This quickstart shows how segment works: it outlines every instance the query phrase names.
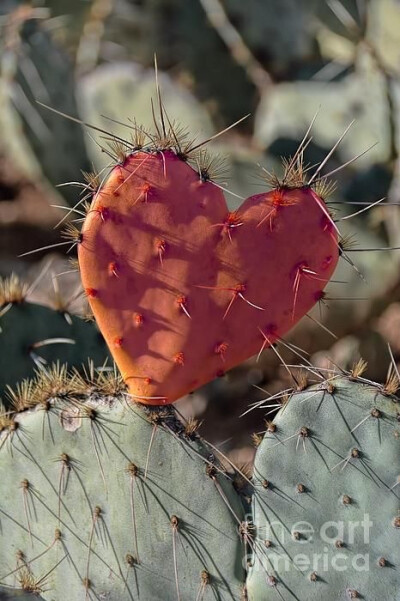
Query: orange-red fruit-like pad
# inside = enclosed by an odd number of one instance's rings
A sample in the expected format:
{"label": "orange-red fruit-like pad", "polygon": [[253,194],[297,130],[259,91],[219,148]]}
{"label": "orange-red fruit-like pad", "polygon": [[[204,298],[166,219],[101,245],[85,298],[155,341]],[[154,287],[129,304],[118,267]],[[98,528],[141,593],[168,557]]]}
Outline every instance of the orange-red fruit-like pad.
{"label": "orange-red fruit-like pad", "polygon": [[129,156],[123,165],[115,167],[94,200],[83,227],[83,238],[78,250],[83,284],[89,301],[95,317],[134,399],[147,404],[170,403],[212,379],[252,356],[284,335],[315,303],[332,274],[338,261],[338,244],[336,231],[323,202],[311,188],[281,189],[249,197],[234,214],[229,212],[222,191],[211,182],[200,182],[198,173],[171,151],[156,153],[137,152]]}

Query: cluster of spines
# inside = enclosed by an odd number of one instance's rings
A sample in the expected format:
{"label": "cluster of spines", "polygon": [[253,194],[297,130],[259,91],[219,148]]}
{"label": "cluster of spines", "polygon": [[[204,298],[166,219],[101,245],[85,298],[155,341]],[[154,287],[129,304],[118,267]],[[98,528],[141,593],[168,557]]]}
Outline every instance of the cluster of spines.
{"label": "cluster of spines", "polygon": [[29,289],[28,285],[20,280],[16,274],[12,274],[9,278],[0,278],[0,307],[2,308],[10,304],[19,304],[23,302],[26,298]]}
{"label": "cluster of spines", "polygon": [[[36,287],[43,274],[49,268],[46,266],[33,283],[29,284],[13,273],[8,277],[0,278],[0,318],[6,314],[13,306],[20,305],[26,302],[30,302],[31,293]],[[68,323],[71,324],[71,305],[76,300],[84,293],[80,290],[69,299],[65,298],[61,293],[58,285],[57,278],[52,278],[54,293],[49,295],[46,306],[63,315]],[[74,226],[68,223],[68,231],[71,231]]]}
{"label": "cluster of spines", "polygon": [[[102,134],[107,146],[100,146],[103,152],[108,155],[112,162],[104,174],[104,169],[99,173],[83,173],[85,182],[82,186],[84,196],[65,216],[69,216],[81,206],[86,214],[91,208],[90,200],[96,197],[107,177],[107,172],[117,166],[123,167],[128,158],[138,152],[153,154],[161,154],[169,150],[181,160],[190,164],[199,175],[199,181],[213,183],[226,192],[237,195],[217,183],[220,178],[225,178],[229,171],[224,157],[210,154],[205,148],[208,143],[226,132],[248,117],[247,115],[222,131],[208,139],[198,143],[195,139],[191,139],[188,130],[169,118],[162,101],[160,91],[157,84],[159,112],[159,120],[156,116],[153,103],[152,108],[155,132],[151,132],[132,119],[127,123],[109,119],[130,129],[130,138],[126,139],[89,124],[81,124]],[[335,184],[329,180],[328,176],[321,176],[319,167],[312,177],[308,179],[308,171],[312,168],[304,163],[304,152],[310,141],[309,134],[315,118],[314,118],[294,156],[288,159],[282,159],[284,173],[281,177],[264,169],[264,182],[277,192],[277,200],[286,189],[310,188],[325,201],[335,188]],[[63,244],[70,242],[73,246],[82,241],[80,231],[70,225],[63,235],[67,241]],[[275,209],[284,205],[284,201],[276,200]],[[70,118],[69,116],[62,114],[63,117]]]}
{"label": "cluster of spines", "polygon": [[45,369],[37,370],[34,379],[25,379],[13,388],[7,387],[6,396],[11,409],[6,414],[16,414],[35,407],[46,407],[52,401],[60,401],[70,399],[84,399],[92,395],[99,397],[118,396],[126,393],[126,386],[114,365],[114,367],[96,369],[90,360],[88,365],[83,367],[83,373],[76,369],[68,370],[68,366],[56,363]]}
{"label": "cluster of spines", "polygon": [[[325,370],[309,364],[296,366],[295,371],[289,371],[294,386],[256,402],[252,403],[249,408],[242,415],[246,414],[255,409],[269,408],[265,421],[266,431],[252,433],[252,440],[255,447],[260,445],[266,432],[274,433],[276,427],[270,416],[288,405],[292,398],[297,394],[302,392],[311,385],[317,385],[319,391],[332,395],[335,389],[335,379],[344,378],[351,382],[357,382],[368,386],[381,395],[391,398],[396,402],[400,402],[400,374],[394,360],[390,363],[385,383],[378,383],[362,376],[368,368],[367,362],[361,357],[354,364],[350,370],[345,370],[336,366]],[[284,363],[282,364],[289,370],[288,366]],[[262,387],[257,387],[262,391]]]}

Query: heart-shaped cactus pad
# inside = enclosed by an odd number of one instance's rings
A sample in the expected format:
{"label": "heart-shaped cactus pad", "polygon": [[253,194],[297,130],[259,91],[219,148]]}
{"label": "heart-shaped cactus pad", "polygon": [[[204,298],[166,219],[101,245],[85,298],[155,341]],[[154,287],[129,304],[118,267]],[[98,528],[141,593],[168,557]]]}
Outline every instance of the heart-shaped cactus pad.
{"label": "heart-shaped cactus pad", "polygon": [[82,230],[78,252],[83,284],[96,320],[134,399],[149,404],[171,403],[271,345],[292,328],[323,295],[323,289],[333,273],[339,257],[336,229],[323,201],[310,186],[291,187],[282,185],[247,199],[236,212],[229,212],[222,190],[200,174],[172,150],[154,152],[135,151],[114,167],[101,187],[96,191]]}

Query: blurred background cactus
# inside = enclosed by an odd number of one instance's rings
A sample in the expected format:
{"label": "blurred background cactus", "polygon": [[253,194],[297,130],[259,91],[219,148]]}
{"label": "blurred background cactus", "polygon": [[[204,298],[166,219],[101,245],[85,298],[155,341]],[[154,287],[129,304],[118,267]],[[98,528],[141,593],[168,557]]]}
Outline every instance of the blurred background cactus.
{"label": "blurred background cactus", "polygon": [[0,397],[3,396],[6,408],[10,403],[9,389],[34,374],[35,370],[44,368],[55,360],[80,369],[90,360],[100,366],[110,366],[110,357],[103,338],[94,322],[90,323],[82,316],[74,315],[72,311],[76,295],[64,300],[57,287],[48,299],[50,306],[31,302],[29,297],[35,292],[33,288],[23,284],[14,275],[9,278],[0,279],[0,312],[1,316],[0,337],[0,346],[2,350],[0,357]]}
{"label": "blurred background cactus", "polygon": [[[202,140],[250,112],[251,116],[213,144],[214,150],[228,156],[226,187],[243,197],[261,190],[261,165],[279,171],[280,157],[292,155],[318,107],[312,141],[305,150],[305,162],[314,165],[324,158],[349,122],[356,119],[347,137],[327,161],[326,172],[332,171],[358,154],[363,155],[340,172],[337,186],[328,199],[340,219],[384,197],[382,203],[342,224],[341,230],[353,236],[361,249],[400,247],[400,171],[399,152],[400,4],[395,0],[248,0],[146,0],[2,0],[0,10],[0,275],[8,277],[15,271],[29,285],[35,281],[49,258],[54,262],[51,271],[37,283],[32,301],[51,306],[53,274],[63,274],[57,280],[65,298],[71,298],[79,288],[79,276],[71,271],[65,245],[18,259],[23,253],[61,241],[54,226],[63,219],[76,219],[65,210],[79,200],[79,188],[60,184],[82,180],[81,172],[101,169],[108,161],[96,142],[101,138],[41,106],[37,101],[108,131],[119,133],[129,131],[112,121],[148,123],[151,118],[149,99],[154,93],[154,53],[157,57],[166,108],[171,118],[179,120]],[[288,337],[288,341],[302,348],[317,365],[325,368],[331,360],[347,367],[362,354],[369,360],[368,375],[383,382],[389,357],[386,344],[389,339],[396,360],[400,360],[397,330],[400,322],[400,251],[356,252],[356,245],[347,253],[365,279],[345,261],[339,268],[326,298],[311,314],[316,321],[306,318]],[[205,417],[204,434],[241,462],[251,461],[253,453],[249,434],[259,426],[252,412],[238,420],[248,404],[265,396],[260,387],[272,394],[288,385],[288,375],[271,349],[257,362],[253,359],[180,402],[180,410]],[[0,307],[0,327],[6,332],[7,322],[19,307],[6,313]],[[282,346],[280,350],[288,363],[300,362],[295,352]],[[73,312],[85,314],[84,302],[77,292]],[[1,357],[9,353],[5,335],[0,334]],[[226,195],[232,210],[241,202],[237,196]],[[95,358],[98,367],[104,356]]]}

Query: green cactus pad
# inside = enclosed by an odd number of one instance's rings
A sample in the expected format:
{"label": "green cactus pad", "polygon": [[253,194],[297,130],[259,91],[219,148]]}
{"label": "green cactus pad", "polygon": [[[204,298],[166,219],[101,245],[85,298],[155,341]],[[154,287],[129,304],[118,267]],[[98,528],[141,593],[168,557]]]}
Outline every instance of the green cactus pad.
{"label": "green cactus pad", "polygon": [[337,601],[358,598],[368,601],[394,601],[400,599],[400,580],[398,570],[400,562],[400,443],[399,402],[390,393],[390,382],[384,387],[359,378],[357,382],[336,376],[331,379],[294,395],[280,412],[258,448],[255,464],[254,520],[257,524],[257,540],[267,549],[266,558],[255,557],[248,579],[249,600]]}
{"label": "green cactus pad", "polygon": [[91,394],[77,393],[83,380],[69,382],[71,391],[62,398],[16,415],[13,428],[4,428],[0,440],[0,479],[2,483],[2,496],[0,502],[0,584],[5,587],[24,588],[24,578],[30,573],[39,594],[47,601],[64,601],[67,590],[69,599],[103,599],[118,601],[142,599],[146,601],[194,601],[198,599],[239,600],[244,579],[242,563],[243,544],[238,531],[243,519],[242,505],[230,479],[189,424],[185,426],[177,420],[172,409],[156,408],[149,412],[132,404],[127,396],[100,396],[90,381]]}
{"label": "green cactus pad", "polygon": [[[1,66],[0,81],[4,88],[3,93],[7,120],[13,122],[13,126],[5,124],[10,137],[12,150],[18,165],[21,163],[20,152],[25,156],[23,163],[31,163],[30,153],[33,152],[45,176],[53,186],[80,179],[82,170],[89,171],[91,167],[86,151],[83,131],[80,125],[63,118],[42,106],[40,102],[72,117],[77,116],[77,105],[75,97],[75,77],[73,65],[64,51],[54,40],[50,30],[45,21],[33,11],[26,10],[25,17],[20,10],[18,17],[14,14],[14,25],[5,30],[11,32],[4,36],[4,44],[6,48]],[[78,200],[75,188],[66,186],[58,189],[68,203],[74,206]],[[22,124],[24,137],[21,144],[21,133],[18,121]],[[19,116],[16,120],[13,108]],[[29,150],[25,147],[27,141]]]}
{"label": "green cactus pad", "polygon": [[11,306],[0,318],[0,395],[6,403],[6,397],[4,393],[6,385],[13,386],[18,382],[27,377],[31,377],[40,363],[56,361],[65,362],[70,366],[80,367],[90,359],[98,366],[102,365],[109,357],[104,340],[95,324],[86,322],[81,318],[74,316],[68,316],[68,321],[62,313],[47,307],[23,301]]}

